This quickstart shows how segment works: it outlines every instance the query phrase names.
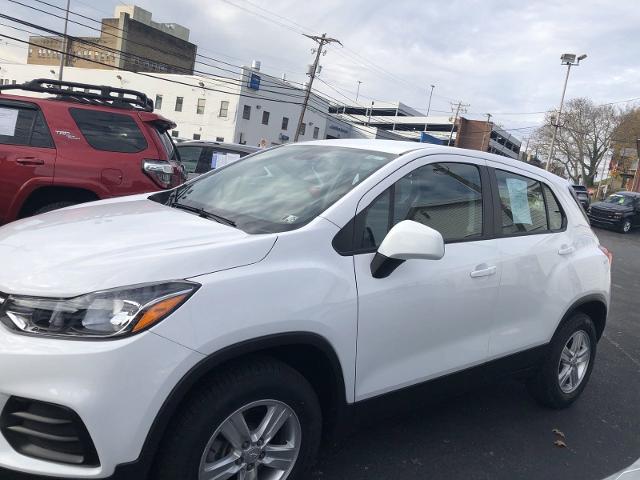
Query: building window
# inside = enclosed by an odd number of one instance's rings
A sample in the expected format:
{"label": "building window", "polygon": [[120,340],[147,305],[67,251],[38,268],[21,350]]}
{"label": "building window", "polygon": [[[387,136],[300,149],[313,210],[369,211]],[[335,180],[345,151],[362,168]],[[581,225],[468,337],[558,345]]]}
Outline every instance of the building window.
{"label": "building window", "polygon": [[313,137],[314,139],[318,139],[319,137],[319,127],[314,127],[313,133]]}
{"label": "building window", "polygon": [[281,129],[286,131],[288,128],[289,118],[285,117],[283,117],[282,122]]}
{"label": "building window", "polygon": [[196,113],[199,114],[204,114],[206,99],[202,98],[199,98],[197,101],[197,109]]}
{"label": "building window", "polygon": [[242,118],[246,120],[250,120],[251,112],[251,106],[247,105],[244,105],[243,110]]}
{"label": "building window", "polygon": [[175,111],[177,112],[181,112],[183,107],[183,97],[177,97],[176,100],[175,107]]}
{"label": "building window", "polygon": [[227,118],[228,114],[229,101],[221,101],[219,115],[219,117]]}
{"label": "building window", "polygon": [[305,135],[306,131],[306,123],[302,123],[300,129],[300,135]]}
{"label": "building window", "polygon": [[270,113],[271,112],[263,111],[262,118],[262,124],[264,125],[268,125],[269,121]]}
{"label": "building window", "polygon": [[224,137],[216,137],[216,142],[224,142]]}
{"label": "building window", "polygon": [[171,136],[175,138],[178,138],[179,136],[179,131],[175,130],[174,129],[171,133]]}
{"label": "building window", "polygon": [[163,95],[157,94],[155,100],[155,107],[157,110],[161,110],[162,106]]}
{"label": "building window", "polygon": [[193,134],[193,140],[199,140],[201,139],[201,135],[199,134]]}

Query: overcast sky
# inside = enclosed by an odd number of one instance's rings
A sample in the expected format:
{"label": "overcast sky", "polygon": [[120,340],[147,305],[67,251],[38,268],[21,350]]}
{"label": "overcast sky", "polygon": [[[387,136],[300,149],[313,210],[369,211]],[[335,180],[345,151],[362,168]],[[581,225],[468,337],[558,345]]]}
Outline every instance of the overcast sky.
{"label": "overcast sky", "polygon": [[[312,61],[312,42],[298,32],[327,34],[342,41],[344,47],[332,46],[322,60],[321,78],[341,93],[319,82],[316,87],[337,99],[354,98],[358,79],[362,82],[360,101],[382,100],[403,102],[419,109],[426,109],[430,84],[436,85],[432,106],[436,113],[450,111],[450,102],[460,100],[468,104],[469,118],[484,118],[485,113],[494,113],[494,119],[520,137],[526,137],[530,131],[522,128],[540,124],[543,114],[526,114],[555,108],[559,100],[565,71],[558,60],[562,52],[587,53],[588,57],[571,75],[567,97],[588,96],[598,103],[620,101],[640,96],[640,43],[637,39],[640,22],[640,2],[633,0],[604,1],[580,0],[501,1],[497,0],[318,0],[314,2],[285,0],[137,0],[138,5],[153,12],[154,21],[179,23],[189,28],[200,53],[236,64],[249,64],[253,58],[261,60],[264,72],[280,76],[284,71],[290,80],[303,81],[306,65]],[[8,14],[61,31],[63,21],[4,0],[0,0],[0,9]],[[98,19],[112,14],[117,0],[71,0],[71,10]],[[26,47],[14,44],[0,43],[0,61],[26,61]],[[96,34],[85,28],[71,25],[70,34]],[[0,26],[0,32],[25,38],[26,34]],[[19,0],[23,3],[54,11],[34,0]],[[46,0],[63,8],[66,0]]]}

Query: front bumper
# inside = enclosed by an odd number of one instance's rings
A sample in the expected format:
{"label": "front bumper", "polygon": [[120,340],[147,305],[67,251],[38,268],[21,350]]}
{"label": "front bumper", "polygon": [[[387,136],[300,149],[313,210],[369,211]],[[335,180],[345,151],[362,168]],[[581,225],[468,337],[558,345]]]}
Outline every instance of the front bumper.
{"label": "front bumper", "polygon": [[596,217],[590,214],[588,214],[589,221],[592,226],[598,226],[608,228],[612,228],[617,229],[621,227],[623,222],[623,218],[608,218]]}
{"label": "front bumper", "polygon": [[129,338],[109,341],[80,341],[42,338],[17,334],[0,324],[0,413],[11,397],[20,397],[63,406],[75,411],[84,424],[98,453],[99,466],[88,467],[52,462],[24,455],[14,450],[5,436],[0,433],[0,478],[30,478],[96,479],[101,478],[137,478],[126,472],[132,472],[156,415],[173,388],[192,366],[202,359],[202,355],[164,338],[149,331]]}

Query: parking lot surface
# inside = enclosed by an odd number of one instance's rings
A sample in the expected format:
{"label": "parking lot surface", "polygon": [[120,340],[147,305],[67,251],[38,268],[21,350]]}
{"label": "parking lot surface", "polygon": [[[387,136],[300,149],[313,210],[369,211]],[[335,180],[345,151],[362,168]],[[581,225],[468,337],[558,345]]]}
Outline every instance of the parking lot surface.
{"label": "parking lot surface", "polygon": [[[537,405],[529,396],[523,383],[511,380],[468,392],[435,405],[416,399],[415,408],[394,414],[368,418],[365,424],[334,448],[325,451],[314,470],[313,479],[324,478],[333,480],[384,479],[569,479],[593,480],[602,479],[628,466],[640,456],[640,297],[640,229],[626,235],[604,230],[596,230],[601,243],[614,252],[612,280],[612,305],[605,334],[599,344],[596,362],[589,384],[582,396],[571,408],[563,411],[547,410]],[[564,433],[565,448],[553,444],[559,438],[554,429]]]}

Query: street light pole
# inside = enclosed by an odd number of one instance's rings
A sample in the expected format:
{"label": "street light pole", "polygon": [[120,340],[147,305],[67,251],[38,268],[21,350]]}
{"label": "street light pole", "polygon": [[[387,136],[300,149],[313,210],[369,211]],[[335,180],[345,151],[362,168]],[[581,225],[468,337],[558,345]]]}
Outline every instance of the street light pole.
{"label": "street light pole", "polygon": [[547,161],[545,170],[550,171],[551,162],[553,157],[555,142],[560,123],[560,118],[562,113],[564,100],[569,77],[572,65],[578,66],[581,60],[583,60],[588,56],[585,54],[581,55],[576,59],[576,54],[563,54],[561,57],[562,65],[567,65],[567,72],[565,78],[558,114],[556,119]]}
{"label": "street light pole", "polygon": [[356,95],[355,100],[356,104],[358,102],[360,86],[363,82],[359,80],[356,82],[358,83]]}
{"label": "street light pole", "polygon": [[69,12],[70,10],[70,0],[67,0],[65,16],[63,39],[62,50],[58,75],[58,80],[62,82],[63,76],[63,71],[66,61],[68,46],[67,33]]}
{"label": "street light pole", "polygon": [[431,89],[430,92],[428,105],[427,112],[427,117],[429,116],[431,104],[433,92],[435,87],[436,86],[432,84],[431,86],[430,84]]}

